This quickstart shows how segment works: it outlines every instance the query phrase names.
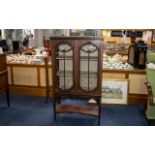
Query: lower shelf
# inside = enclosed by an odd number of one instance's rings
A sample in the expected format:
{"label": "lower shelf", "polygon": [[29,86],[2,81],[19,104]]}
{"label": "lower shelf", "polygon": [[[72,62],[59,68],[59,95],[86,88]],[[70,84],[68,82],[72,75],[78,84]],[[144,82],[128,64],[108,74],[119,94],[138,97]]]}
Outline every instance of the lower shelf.
{"label": "lower shelf", "polygon": [[95,116],[99,116],[99,107],[97,106],[90,106],[86,105],[88,106],[84,105],[80,106],[81,105],[68,105],[62,104],[64,105],[58,105],[57,103],[56,108],[56,112],[59,113],[78,113],[87,114]]}

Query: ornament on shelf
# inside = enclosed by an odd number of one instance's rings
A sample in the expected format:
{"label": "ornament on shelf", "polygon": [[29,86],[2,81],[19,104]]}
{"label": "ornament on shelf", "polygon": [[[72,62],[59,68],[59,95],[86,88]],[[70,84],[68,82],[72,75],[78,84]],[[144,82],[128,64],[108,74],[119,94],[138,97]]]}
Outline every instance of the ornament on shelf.
{"label": "ornament on shelf", "polygon": [[128,41],[127,36],[127,29],[124,34],[124,31],[122,29],[122,43],[127,44]]}

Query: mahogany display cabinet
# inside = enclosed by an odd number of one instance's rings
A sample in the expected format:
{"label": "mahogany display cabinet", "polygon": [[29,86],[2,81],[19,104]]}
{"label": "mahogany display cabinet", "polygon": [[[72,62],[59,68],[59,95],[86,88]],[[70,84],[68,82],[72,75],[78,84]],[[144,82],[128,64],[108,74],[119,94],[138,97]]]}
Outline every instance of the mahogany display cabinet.
{"label": "mahogany display cabinet", "polygon": [[[92,115],[98,117],[98,124],[100,124],[101,103],[102,81],[102,55],[103,38],[99,37],[50,37],[50,45],[52,57],[52,69],[53,91],[53,96],[54,120],[56,120],[56,115],[59,113],[73,113],[73,112]],[[86,102],[86,105],[70,104],[65,104],[61,102],[63,98],[67,98],[83,100],[90,101],[88,100],[93,99],[96,101],[96,105]]]}

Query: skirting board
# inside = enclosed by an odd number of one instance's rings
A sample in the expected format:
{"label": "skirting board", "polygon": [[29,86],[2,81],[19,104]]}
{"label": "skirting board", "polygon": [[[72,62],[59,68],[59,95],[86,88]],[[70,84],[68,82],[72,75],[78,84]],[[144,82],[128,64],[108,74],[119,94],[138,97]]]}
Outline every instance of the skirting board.
{"label": "skirting board", "polygon": [[[46,88],[42,87],[28,87],[14,86],[9,86],[9,89],[11,93],[20,94],[30,95],[35,96],[46,96]],[[52,96],[52,94],[50,91],[50,96]]]}

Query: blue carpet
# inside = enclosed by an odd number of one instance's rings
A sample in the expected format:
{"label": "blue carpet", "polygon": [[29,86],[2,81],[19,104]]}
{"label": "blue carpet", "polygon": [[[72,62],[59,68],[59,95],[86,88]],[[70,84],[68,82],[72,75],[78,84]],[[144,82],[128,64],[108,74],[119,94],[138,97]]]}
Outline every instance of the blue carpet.
{"label": "blue carpet", "polygon": [[[11,102],[11,107],[7,108],[7,106],[6,99],[4,94],[0,94],[0,125],[3,126],[93,126],[97,125],[97,118],[92,116],[79,114],[78,113],[68,114],[61,114],[57,115],[57,120],[58,121],[54,122],[53,117],[53,111],[52,100],[51,102],[50,100],[48,104],[44,104],[44,97],[37,96],[33,96],[19,95],[11,94],[10,98]],[[136,104],[138,105],[102,105],[101,118],[101,125],[104,126],[146,126],[147,124],[144,113],[144,105],[140,105]],[[65,102],[69,102],[75,104],[83,104],[85,103],[81,101],[69,100],[65,100]]]}

